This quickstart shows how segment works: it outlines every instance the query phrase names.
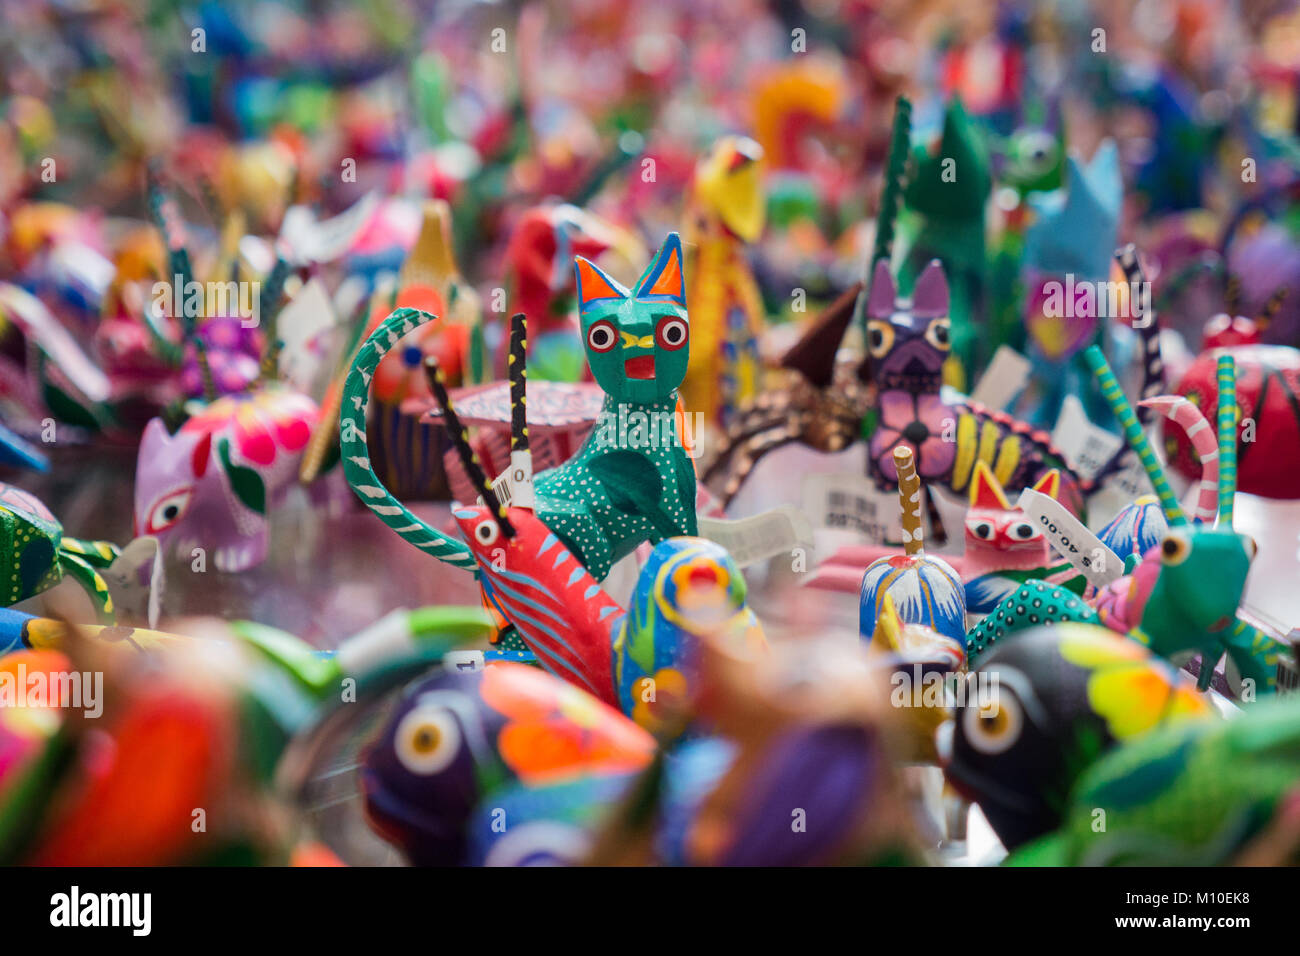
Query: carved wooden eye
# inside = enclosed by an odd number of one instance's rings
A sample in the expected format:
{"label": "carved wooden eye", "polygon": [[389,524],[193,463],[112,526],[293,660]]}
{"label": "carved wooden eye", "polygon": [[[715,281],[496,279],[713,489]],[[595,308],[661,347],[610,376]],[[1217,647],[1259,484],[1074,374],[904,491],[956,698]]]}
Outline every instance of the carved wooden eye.
{"label": "carved wooden eye", "polygon": [[1170,534],[1161,543],[1161,560],[1166,565],[1177,565],[1183,563],[1189,555],[1191,550],[1189,542],[1184,538]]}
{"label": "carved wooden eye", "polygon": [[1055,140],[1048,133],[1039,132],[1026,135],[1022,145],[1022,153],[1031,174],[1039,174],[1047,171],[1053,161],[1056,149]]}
{"label": "carved wooden eye", "polygon": [[454,759],[460,748],[460,728],[451,713],[442,708],[425,706],[414,709],[403,718],[395,731],[394,749],[403,766],[413,774],[430,775],[445,769]]}
{"label": "carved wooden eye", "polygon": [[665,316],[660,319],[656,331],[656,341],[661,348],[671,351],[679,349],[688,341],[689,331],[686,321],[674,316]]}
{"label": "carved wooden eye", "polygon": [[995,535],[995,530],[993,525],[987,521],[977,520],[968,522],[967,527],[971,534],[978,539],[987,541],[993,539]]}
{"label": "carved wooden eye", "polygon": [[991,755],[1004,752],[1012,747],[1019,738],[1023,725],[1023,715],[1019,702],[1009,693],[998,694],[998,700],[982,707],[967,707],[963,716],[963,729],[967,742],[978,752]]}
{"label": "carved wooden eye", "polygon": [[497,522],[489,518],[482,521],[474,527],[474,535],[477,541],[483,545],[491,545],[498,539],[500,532]]}
{"label": "carved wooden eye", "polygon": [[176,524],[188,509],[193,497],[193,488],[184,488],[170,493],[158,500],[149,511],[146,524],[146,533],[157,534]]}
{"label": "carved wooden eye", "polygon": [[867,347],[871,356],[878,359],[884,357],[893,346],[895,333],[891,324],[886,321],[878,320],[870,320],[867,329]]}
{"label": "carved wooden eye", "polygon": [[618,339],[617,332],[613,324],[608,321],[601,321],[592,325],[587,334],[587,341],[590,348],[595,351],[602,353],[607,352],[614,348]]}
{"label": "carved wooden eye", "polygon": [[951,325],[949,317],[940,317],[932,320],[927,328],[925,335],[928,342],[935,347],[942,350],[948,350],[950,346],[950,329]]}
{"label": "carved wooden eye", "polygon": [[1038,529],[1033,525],[1027,522],[1017,522],[1010,527],[1009,532],[1010,537],[1016,540],[1025,541],[1029,540],[1036,536]]}

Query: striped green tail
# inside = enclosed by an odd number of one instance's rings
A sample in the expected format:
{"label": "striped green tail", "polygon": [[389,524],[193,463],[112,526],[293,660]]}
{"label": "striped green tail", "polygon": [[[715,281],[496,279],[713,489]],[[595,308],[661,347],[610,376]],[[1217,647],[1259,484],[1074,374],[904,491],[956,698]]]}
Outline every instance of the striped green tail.
{"label": "striped green tail", "polygon": [[1277,677],[1278,665],[1285,655],[1290,655],[1290,647],[1238,618],[1223,640],[1228,655],[1234,661],[1242,678],[1254,680],[1260,693],[1277,693]]}
{"label": "striped green tail", "polygon": [[1097,381],[1104,396],[1122,426],[1130,448],[1137,454],[1149,477],[1160,501],[1169,526],[1187,525],[1187,520],[1139,423],[1100,347],[1094,345],[1085,351],[1084,358]]}
{"label": "striped green tail", "polygon": [[374,472],[367,443],[366,426],[371,380],[380,361],[407,334],[436,317],[420,310],[404,308],[395,311],[379,325],[358,351],[345,382],[340,410],[340,434],[343,469],[349,485],[367,507],[389,527],[411,545],[452,565],[472,570],[478,568],[475,559],[465,544],[437,530],[415,515],[391,494]]}
{"label": "striped green tail", "polygon": [[1237,461],[1235,364],[1232,355],[1224,353],[1218,356],[1216,371],[1218,402],[1217,423],[1219,454],[1218,499],[1218,527],[1231,528],[1236,484]]}

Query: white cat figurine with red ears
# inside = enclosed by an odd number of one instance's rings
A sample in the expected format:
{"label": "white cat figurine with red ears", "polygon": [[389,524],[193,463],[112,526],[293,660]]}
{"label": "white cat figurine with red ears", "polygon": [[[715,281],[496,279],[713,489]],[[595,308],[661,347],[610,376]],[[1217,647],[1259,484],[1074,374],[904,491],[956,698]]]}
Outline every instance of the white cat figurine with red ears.
{"label": "white cat figurine with red ears", "polygon": [[261,563],[268,554],[267,511],[297,477],[298,461],[320,413],[310,397],[272,385],[244,395],[222,397],[192,416],[172,436],[157,417],[149,422],[142,437],[137,466],[135,494],[135,534],[156,536],[164,553],[188,561],[199,558],[198,548],[220,572],[240,572]]}

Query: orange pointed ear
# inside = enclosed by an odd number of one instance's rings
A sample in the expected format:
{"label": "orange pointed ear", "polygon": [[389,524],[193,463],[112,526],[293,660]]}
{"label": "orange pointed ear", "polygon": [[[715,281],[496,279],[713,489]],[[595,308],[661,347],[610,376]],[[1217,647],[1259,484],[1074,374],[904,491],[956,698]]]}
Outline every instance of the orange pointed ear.
{"label": "orange pointed ear", "polygon": [[1054,499],[1058,496],[1060,485],[1060,473],[1059,469],[1052,469],[1043,475],[1034,486],[1032,490],[1040,492]]}
{"label": "orange pointed ear", "polygon": [[970,507],[999,510],[1010,510],[1010,506],[1000,484],[987,464],[982,460],[977,460],[970,492]]}
{"label": "orange pointed ear", "polygon": [[666,239],[663,246],[638,285],[635,293],[636,297],[661,296],[672,298],[685,308],[686,303],[682,257],[681,239],[677,233],[670,233]]}
{"label": "orange pointed ear", "polygon": [[590,303],[601,300],[626,298],[629,294],[627,289],[611,278],[591,262],[582,256],[575,256],[574,260],[579,311],[585,310]]}

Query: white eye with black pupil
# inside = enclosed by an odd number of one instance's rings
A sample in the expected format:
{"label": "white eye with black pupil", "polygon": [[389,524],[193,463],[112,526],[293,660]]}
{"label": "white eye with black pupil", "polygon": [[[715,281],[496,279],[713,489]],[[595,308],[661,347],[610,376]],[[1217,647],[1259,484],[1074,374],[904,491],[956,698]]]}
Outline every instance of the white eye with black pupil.
{"label": "white eye with black pupil", "polygon": [[594,325],[589,329],[587,337],[588,345],[597,352],[606,352],[613,348],[617,340],[617,335],[612,325],[607,322],[601,322]]}
{"label": "white eye with black pupil", "polygon": [[402,718],[394,734],[394,751],[402,764],[411,774],[430,775],[442,771],[453,761],[460,749],[461,736],[459,726],[450,712],[442,708],[422,706],[415,709]]}
{"label": "white eye with black pupil", "polygon": [[489,519],[481,522],[475,527],[474,532],[475,538],[480,544],[489,545],[496,541],[499,535],[499,527],[495,521]]}
{"label": "white eye with black pupil", "polygon": [[688,327],[682,319],[670,316],[666,316],[660,320],[656,331],[658,344],[663,348],[670,350],[674,350],[681,347],[686,341],[688,337]]}
{"label": "white eye with black pupil", "polygon": [[185,513],[193,496],[192,489],[187,488],[182,490],[170,493],[154,504],[147,517],[146,533],[157,533],[167,529],[178,521]]}
{"label": "white eye with black pupil", "polygon": [[966,739],[972,748],[981,753],[995,755],[1010,749],[1020,737],[1023,724],[1023,714],[1017,700],[1010,694],[1005,692],[998,695],[998,701],[981,706],[970,706],[965,708],[962,719],[962,728]]}

